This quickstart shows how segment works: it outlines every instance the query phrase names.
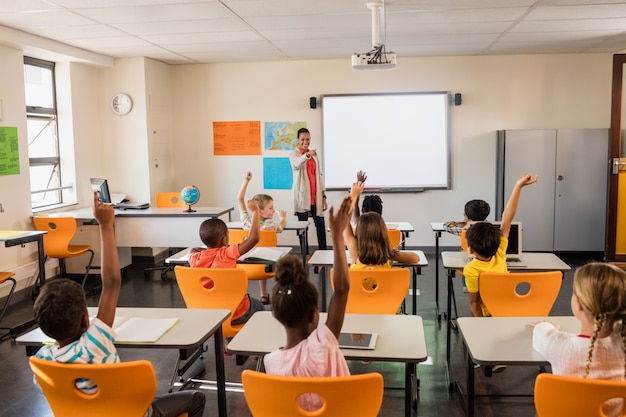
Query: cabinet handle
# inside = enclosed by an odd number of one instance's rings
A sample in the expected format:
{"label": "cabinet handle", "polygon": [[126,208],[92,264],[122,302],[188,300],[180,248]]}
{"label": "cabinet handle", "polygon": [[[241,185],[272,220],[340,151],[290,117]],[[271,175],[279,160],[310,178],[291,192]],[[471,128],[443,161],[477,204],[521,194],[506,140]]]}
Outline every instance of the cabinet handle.
{"label": "cabinet handle", "polygon": [[564,178],[563,175],[558,175],[556,179],[558,180],[556,181],[563,181]]}
{"label": "cabinet handle", "polygon": [[613,158],[612,165],[612,174],[618,174],[620,170],[624,170],[626,166],[626,159],[623,161],[620,160],[620,158]]}

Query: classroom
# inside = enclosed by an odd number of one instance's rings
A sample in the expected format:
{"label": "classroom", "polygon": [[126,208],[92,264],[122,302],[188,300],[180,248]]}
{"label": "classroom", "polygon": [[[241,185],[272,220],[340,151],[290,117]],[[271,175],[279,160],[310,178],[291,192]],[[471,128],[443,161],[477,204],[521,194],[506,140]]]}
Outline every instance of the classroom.
{"label": "classroom", "polygon": [[[612,56],[625,50],[623,35],[596,34],[612,42],[582,43],[576,46],[539,33],[533,46],[464,54],[447,45],[451,53],[403,53],[402,45],[393,46],[393,0],[389,0],[388,47],[398,54],[397,68],[389,71],[354,71],[350,64],[350,54],[367,51],[370,45],[369,14],[365,2],[351,1],[350,9],[364,20],[363,40],[342,57],[305,55],[255,58],[252,52],[227,51],[231,59],[213,60],[208,58],[167,63],[152,44],[143,55],[131,55],[124,44],[98,52],[96,45],[77,47],[55,38],[53,29],[48,37],[10,27],[5,18],[17,10],[0,5],[0,127],[17,127],[19,155],[19,174],[0,175],[0,230],[33,230],[32,214],[43,211],[53,213],[90,206],[91,192],[90,178],[107,178],[112,192],[124,194],[132,201],[154,203],[155,193],[195,185],[200,191],[199,207],[235,207],[242,175],[246,170],[255,173],[249,189],[272,194],[277,209],[285,209],[292,216],[291,189],[263,190],[263,159],[286,156],[287,152],[262,150],[257,155],[214,155],[213,123],[226,121],[305,122],[311,133],[311,147],[319,149],[323,160],[321,108],[311,108],[310,98],[324,95],[445,91],[462,94],[462,105],[450,105],[450,188],[412,193],[384,193],[385,219],[410,222],[415,229],[405,240],[406,247],[425,250],[430,262],[425,277],[432,277],[434,237],[430,222],[463,218],[462,203],[473,198],[485,200],[496,208],[497,168],[497,132],[503,130],[536,129],[607,129],[611,126]],[[71,187],[62,206],[33,210],[31,203],[27,125],[24,94],[24,55],[55,62],[60,135],[64,137],[64,184]],[[0,271],[15,271],[17,282],[17,301],[29,300],[28,288],[35,283],[37,272],[37,245],[28,244],[1,248]],[[111,99],[121,91],[132,97],[132,110],[122,117],[111,111]],[[621,21],[626,15],[626,3],[607,5],[607,16]],[[298,237],[291,232],[279,235],[279,246],[298,246]],[[563,6],[551,6],[576,28],[575,12]],[[444,234],[439,243],[442,248],[458,248],[458,237]],[[346,191],[327,191],[329,204],[338,205]],[[549,7],[541,1],[520,1],[519,8],[526,10],[532,5]],[[49,278],[57,273],[56,263],[48,261],[45,273]],[[496,11],[491,2],[477,1],[482,7]],[[88,226],[77,231],[90,240]],[[345,158],[359,158],[358,148]],[[7,290],[0,286],[0,297],[6,296]],[[191,3],[245,3],[228,1]],[[595,38],[583,30],[580,37]],[[171,0],[153,3],[188,3]],[[317,244],[311,231],[308,242]],[[459,307],[466,302],[459,293]],[[232,219],[239,220],[236,207]],[[286,2],[277,1],[275,6],[279,8]]]}

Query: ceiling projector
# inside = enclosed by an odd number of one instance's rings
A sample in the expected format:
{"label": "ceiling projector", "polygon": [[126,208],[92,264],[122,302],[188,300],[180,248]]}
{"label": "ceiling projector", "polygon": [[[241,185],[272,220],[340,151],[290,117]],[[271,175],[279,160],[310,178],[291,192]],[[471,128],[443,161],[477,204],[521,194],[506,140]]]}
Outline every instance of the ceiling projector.
{"label": "ceiling projector", "polygon": [[356,53],[352,55],[352,70],[391,70],[396,68],[396,54],[392,52],[382,52],[376,49],[366,53]]}

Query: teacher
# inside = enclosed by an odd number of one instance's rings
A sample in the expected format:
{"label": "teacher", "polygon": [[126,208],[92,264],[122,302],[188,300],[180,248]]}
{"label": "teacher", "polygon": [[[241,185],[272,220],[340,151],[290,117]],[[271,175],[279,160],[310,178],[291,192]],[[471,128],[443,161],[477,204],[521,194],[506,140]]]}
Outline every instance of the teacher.
{"label": "teacher", "polygon": [[[293,181],[292,196],[295,213],[299,221],[307,221],[310,213],[313,218],[316,229],[319,249],[323,250],[327,249],[326,240],[326,233],[324,216],[324,212],[327,208],[324,181],[323,183],[321,168],[316,150],[309,148],[311,138],[309,130],[305,128],[300,128],[297,133],[297,149],[289,153],[289,158],[293,173]],[[304,236],[300,235],[301,248],[308,248],[308,242],[303,242]]]}

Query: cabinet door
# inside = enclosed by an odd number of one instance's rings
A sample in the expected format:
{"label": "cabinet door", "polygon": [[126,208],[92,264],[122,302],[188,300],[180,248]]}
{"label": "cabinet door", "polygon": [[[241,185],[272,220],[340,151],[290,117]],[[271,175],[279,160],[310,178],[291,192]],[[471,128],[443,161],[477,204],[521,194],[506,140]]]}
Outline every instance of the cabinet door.
{"label": "cabinet door", "polygon": [[[505,206],[515,183],[525,172],[539,175],[539,181],[523,189],[520,198],[515,220],[522,222],[523,239],[522,246],[523,251],[552,251],[554,244],[554,212],[556,141],[556,130],[508,130],[505,132],[504,169],[505,174],[504,183],[503,208]],[[501,218],[501,213],[497,213],[497,218]]]}
{"label": "cabinet door", "polygon": [[558,129],[557,134],[555,206],[554,251],[604,251],[608,168],[608,152],[609,134],[608,129]]}

